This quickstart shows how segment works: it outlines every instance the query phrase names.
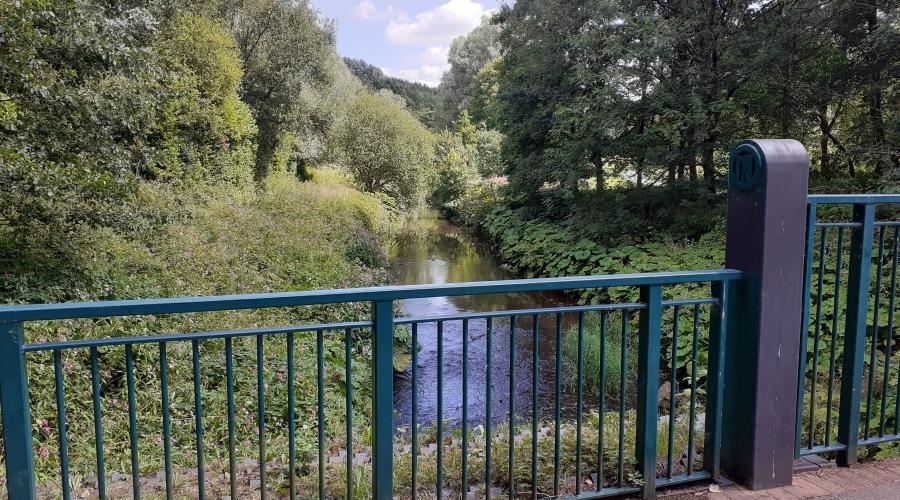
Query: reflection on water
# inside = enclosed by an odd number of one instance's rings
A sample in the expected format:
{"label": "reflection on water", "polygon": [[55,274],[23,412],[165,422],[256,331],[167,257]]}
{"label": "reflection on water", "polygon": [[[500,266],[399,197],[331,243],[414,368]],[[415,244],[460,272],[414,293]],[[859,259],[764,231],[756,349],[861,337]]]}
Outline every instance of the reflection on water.
{"label": "reflection on water", "polygon": [[[518,278],[514,274],[502,268],[486,247],[478,243],[471,234],[433,212],[413,222],[417,228],[397,241],[391,252],[391,271],[397,284],[414,284],[501,280]],[[506,420],[509,411],[510,319],[505,317],[492,320],[491,351],[491,367],[486,364],[487,327],[485,319],[471,320],[468,325],[469,345],[468,393],[470,422],[484,422],[487,372],[491,374],[492,415],[494,420]],[[477,311],[499,311],[559,306],[568,303],[563,295],[551,293],[529,293],[458,297],[440,297],[402,301],[403,317],[430,317]],[[418,326],[417,397],[417,414],[419,424],[428,424],[438,419],[438,362],[437,324],[423,323]],[[443,324],[443,417],[450,425],[461,422],[462,405],[463,321],[450,321]],[[529,316],[517,320],[515,344],[515,404],[517,413],[522,417],[530,417],[532,408],[533,318]],[[538,400],[542,408],[551,408],[554,403],[556,320],[554,316],[540,316],[539,329],[539,383]],[[396,377],[394,399],[398,425],[408,425],[411,420],[411,368]]]}

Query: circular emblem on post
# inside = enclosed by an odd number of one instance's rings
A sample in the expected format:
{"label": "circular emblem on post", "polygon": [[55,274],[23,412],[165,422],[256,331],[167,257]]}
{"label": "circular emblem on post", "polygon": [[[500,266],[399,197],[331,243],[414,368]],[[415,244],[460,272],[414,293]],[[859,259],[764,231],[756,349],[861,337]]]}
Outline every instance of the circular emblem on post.
{"label": "circular emblem on post", "polygon": [[761,181],[765,172],[765,163],[764,158],[756,145],[751,142],[745,142],[738,145],[731,153],[729,163],[729,176],[730,186],[734,189],[742,191],[749,191],[754,189],[761,185]]}

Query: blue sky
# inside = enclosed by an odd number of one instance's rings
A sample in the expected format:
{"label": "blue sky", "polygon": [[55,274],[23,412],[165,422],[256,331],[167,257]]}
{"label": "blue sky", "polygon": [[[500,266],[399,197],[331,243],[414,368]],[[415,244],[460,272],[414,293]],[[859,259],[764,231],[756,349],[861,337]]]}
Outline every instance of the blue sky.
{"label": "blue sky", "polygon": [[326,17],[336,21],[338,34],[338,50],[344,56],[362,59],[383,69],[387,74],[436,86],[447,67],[446,58],[452,39],[466,33],[479,24],[482,17],[499,5],[499,0],[312,0],[313,5]]}

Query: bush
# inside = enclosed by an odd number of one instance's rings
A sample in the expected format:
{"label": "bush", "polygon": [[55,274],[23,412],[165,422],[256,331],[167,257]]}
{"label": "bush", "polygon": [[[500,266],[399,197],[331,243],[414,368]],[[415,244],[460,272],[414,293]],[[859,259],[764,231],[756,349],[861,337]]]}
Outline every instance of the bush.
{"label": "bush", "polygon": [[441,136],[435,148],[434,163],[434,190],[432,196],[432,202],[440,208],[452,208],[469,190],[476,181],[478,174],[474,161],[475,151],[470,147],[465,145],[458,134],[445,131]]}
{"label": "bush", "polygon": [[335,140],[348,164],[348,168],[356,183],[365,191],[383,193],[395,199],[400,206],[410,209],[423,205],[434,140],[432,134],[411,114],[391,99],[381,95],[359,94],[350,106],[346,120],[337,128]]}

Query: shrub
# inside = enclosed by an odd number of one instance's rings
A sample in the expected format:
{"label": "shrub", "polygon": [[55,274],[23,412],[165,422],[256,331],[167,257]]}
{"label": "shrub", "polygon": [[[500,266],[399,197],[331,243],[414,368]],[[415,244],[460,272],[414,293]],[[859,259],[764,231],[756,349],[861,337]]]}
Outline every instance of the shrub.
{"label": "shrub", "polygon": [[424,201],[426,185],[432,156],[433,136],[412,114],[392,100],[381,95],[363,94],[358,95],[350,106],[346,120],[337,129],[335,140],[348,163],[348,168],[356,183],[366,191],[386,194],[395,199],[400,206],[407,208],[418,208]]}

